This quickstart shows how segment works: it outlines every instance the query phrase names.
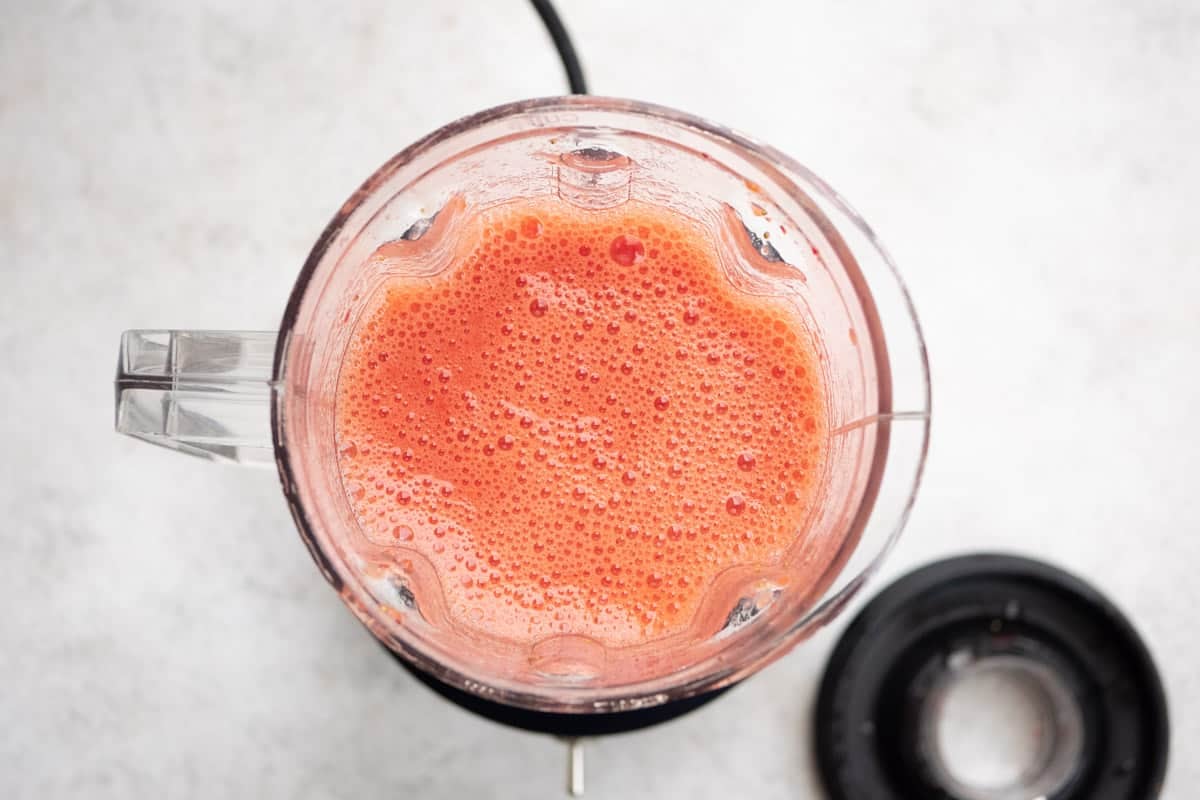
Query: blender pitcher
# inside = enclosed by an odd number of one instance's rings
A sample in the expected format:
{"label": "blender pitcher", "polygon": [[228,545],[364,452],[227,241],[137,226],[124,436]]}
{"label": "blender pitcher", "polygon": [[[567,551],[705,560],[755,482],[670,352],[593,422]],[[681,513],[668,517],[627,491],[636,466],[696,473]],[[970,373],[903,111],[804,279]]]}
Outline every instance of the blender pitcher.
{"label": "blender pitcher", "polygon": [[[779,658],[837,613],[875,570],[901,530],[918,485],[927,443],[929,408],[928,372],[920,329],[902,282],[872,232],[832,189],[795,161],[740,134],[679,112],[626,100],[574,97],[524,101],[489,110],[446,126],[403,151],[375,173],[348,199],[319,238],[297,279],[278,332],[131,330],[123,334],[116,383],[116,429],[121,433],[212,460],[275,466],[299,533],[325,579],[376,638],[431,684],[495,707],[560,715],[608,715],[650,709],[714,694]],[[791,549],[777,562],[714,584],[686,633],[617,646],[568,630],[531,642],[512,641],[460,623],[444,601],[437,576],[428,564],[403,552],[360,549],[363,536],[339,475],[334,407],[339,367],[362,310],[389,275],[432,276],[451,266],[456,232],[472,215],[509,200],[554,197],[578,209],[610,209],[632,201],[671,208],[706,228],[730,280],[742,292],[784,295],[821,346],[819,364],[827,394],[827,457],[803,546]],[[399,255],[390,261],[371,257],[385,245]]]}

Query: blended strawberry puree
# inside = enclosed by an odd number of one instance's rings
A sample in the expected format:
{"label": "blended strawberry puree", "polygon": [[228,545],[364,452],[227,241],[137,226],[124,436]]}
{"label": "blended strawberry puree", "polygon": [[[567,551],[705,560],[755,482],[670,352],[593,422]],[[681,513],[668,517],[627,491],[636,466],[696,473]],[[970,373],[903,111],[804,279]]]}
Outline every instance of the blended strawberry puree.
{"label": "blended strawberry puree", "polygon": [[373,296],[356,324],[337,384],[336,430],[343,486],[372,550],[394,547],[397,561],[419,555],[436,569],[451,618],[481,631],[521,643],[568,631],[619,646],[686,631],[714,577],[736,565],[772,565],[805,532],[827,447],[826,398],[813,339],[786,301],[740,293],[725,279],[712,239],[698,223],[664,208],[631,202],[612,210],[582,210],[553,199],[517,201],[482,212],[464,223],[452,267],[432,278],[393,278]]}

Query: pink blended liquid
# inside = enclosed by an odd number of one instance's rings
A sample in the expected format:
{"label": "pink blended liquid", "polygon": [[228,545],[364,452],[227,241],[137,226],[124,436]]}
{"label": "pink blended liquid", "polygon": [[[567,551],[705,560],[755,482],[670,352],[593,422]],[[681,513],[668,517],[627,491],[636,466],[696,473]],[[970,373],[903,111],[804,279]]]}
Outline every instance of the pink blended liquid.
{"label": "pink blended liquid", "polygon": [[373,551],[426,560],[437,573],[451,617],[461,624],[521,643],[568,631],[617,646],[685,632],[718,574],[741,565],[773,566],[804,533],[815,503],[827,448],[826,397],[813,339],[787,302],[737,292],[723,274],[712,242],[698,223],[662,208],[631,202],[617,210],[586,211],[549,199],[508,203],[467,220],[452,267],[433,278],[394,278],[374,295],[357,323],[338,379],[336,423],[342,484]]}

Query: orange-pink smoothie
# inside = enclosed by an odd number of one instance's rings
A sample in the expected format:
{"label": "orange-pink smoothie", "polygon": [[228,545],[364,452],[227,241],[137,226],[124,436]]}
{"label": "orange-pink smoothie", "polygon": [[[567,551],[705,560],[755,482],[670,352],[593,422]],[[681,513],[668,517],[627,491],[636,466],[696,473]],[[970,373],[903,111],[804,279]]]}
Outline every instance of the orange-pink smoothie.
{"label": "orange-pink smoothie", "polygon": [[631,202],[616,210],[582,210],[550,199],[509,203],[468,219],[452,267],[432,278],[394,278],[375,294],[356,325],[337,385],[336,428],[343,485],[364,534],[375,545],[423,557],[436,571],[452,618],[495,636],[530,642],[558,632],[578,633],[612,644],[627,644],[686,631],[715,577],[734,566],[775,564],[803,532],[815,502],[827,444],[826,397],[813,338],[786,301],[740,293],[725,278],[713,243],[698,223],[665,209]]}

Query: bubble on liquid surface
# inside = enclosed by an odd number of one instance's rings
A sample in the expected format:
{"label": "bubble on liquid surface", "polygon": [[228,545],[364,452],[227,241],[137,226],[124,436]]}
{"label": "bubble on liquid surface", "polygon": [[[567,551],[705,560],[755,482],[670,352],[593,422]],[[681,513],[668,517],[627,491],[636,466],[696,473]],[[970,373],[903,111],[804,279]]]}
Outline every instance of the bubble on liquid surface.
{"label": "bubble on liquid surface", "polygon": [[629,267],[639,262],[645,257],[645,248],[641,240],[636,237],[622,234],[613,239],[609,247],[609,252],[611,259],[622,266]]}

